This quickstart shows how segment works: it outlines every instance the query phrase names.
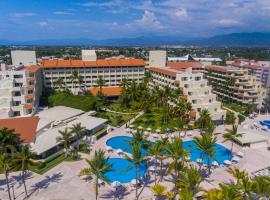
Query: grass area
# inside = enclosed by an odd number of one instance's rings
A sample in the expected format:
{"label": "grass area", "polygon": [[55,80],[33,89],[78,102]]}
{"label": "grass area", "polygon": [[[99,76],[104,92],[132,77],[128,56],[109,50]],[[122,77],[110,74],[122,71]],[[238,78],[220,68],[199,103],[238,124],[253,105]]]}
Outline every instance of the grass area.
{"label": "grass area", "polygon": [[231,109],[232,110],[233,110],[240,113],[244,113],[248,110],[246,108],[236,104],[232,103],[223,103],[224,106]]}
{"label": "grass area", "polygon": [[136,110],[135,110],[131,108],[124,108],[118,103],[115,103],[108,105],[107,108],[113,111],[127,113],[135,113],[140,111]]}
{"label": "grass area", "polygon": [[154,132],[156,129],[160,129],[163,133],[167,127],[168,128],[171,130],[174,130],[174,128],[176,125],[176,118],[173,118],[169,119],[167,126],[166,123],[165,125],[162,119],[162,115],[159,110],[160,109],[154,109],[149,113],[145,114],[137,119],[133,124],[133,125],[137,126],[135,127],[141,126],[145,128],[146,128],[150,127]]}
{"label": "grass area", "polygon": [[78,109],[85,111],[93,110],[95,107],[96,100],[95,97],[91,96],[81,96],[70,94],[66,92],[58,92],[60,93],[55,93],[49,96],[48,98],[48,102],[49,106],[65,106],[73,108]]}
{"label": "grass area", "polygon": [[134,117],[136,115],[126,115],[114,113],[102,111],[100,112],[98,112],[96,116],[97,117],[103,118],[108,120],[108,124],[110,124],[112,126],[119,126],[125,123]]}

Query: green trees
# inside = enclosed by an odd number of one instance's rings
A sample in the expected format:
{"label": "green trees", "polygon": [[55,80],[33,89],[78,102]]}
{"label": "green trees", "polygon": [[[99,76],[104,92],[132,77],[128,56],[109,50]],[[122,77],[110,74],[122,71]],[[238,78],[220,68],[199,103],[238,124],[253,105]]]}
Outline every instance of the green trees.
{"label": "green trees", "polygon": [[11,169],[12,161],[12,159],[5,153],[1,153],[0,156],[0,171],[3,171],[5,175],[6,182],[7,188],[9,199],[10,200],[11,200],[10,188],[9,183],[9,173]]}
{"label": "green trees", "polygon": [[209,111],[207,109],[203,109],[200,113],[200,116],[196,123],[198,124],[199,128],[201,128],[201,130],[204,130],[212,121]]}
{"label": "green trees", "polygon": [[[73,124],[71,128],[70,127],[70,131],[71,133],[76,135],[77,144],[76,147],[77,149],[76,151],[78,154],[80,146],[81,142],[80,141],[83,137],[84,136],[88,133],[87,132],[86,128],[81,125],[81,123],[76,123],[78,124]],[[77,157],[79,156],[77,155],[76,155]]]}
{"label": "green trees", "polygon": [[238,131],[238,126],[234,124],[235,125],[233,125],[231,130],[227,130],[227,132],[223,134],[224,142],[229,141],[231,141],[231,152],[233,151],[233,147],[234,143],[235,142],[239,144],[242,142],[239,139],[239,137],[242,137],[242,134],[239,134]]}
{"label": "green trees", "polygon": [[8,152],[9,153],[14,150],[18,149],[18,148],[20,144],[20,139],[18,134],[16,134],[14,130],[6,129],[8,128],[2,128],[4,129],[0,129],[0,153]]}
{"label": "green trees", "polygon": [[136,175],[136,199],[138,199],[138,190],[137,186],[138,184],[138,180],[140,176],[140,171],[139,169],[140,165],[141,165],[147,161],[145,156],[142,154],[141,150],[141,146],[138,144],[134,144],[136,145],[132,145],[132,152],[131,157],[127,155],[126,155],[123,157],[129,161],[130,162],[134,164],[126,169],[129,170],[135,167]]}
{"label": "green trees", "polygon": [[57,141],[59,142],[63,142],[65,151],[65,156],[68,157],[68,155],[70,147],[70,142],[72,135],[72,133],[67,129],[69,128],[65,128],[63,131],[59,130],[59,132],[61,136],[57,137]]}
{"label": "green trees", "polygon": [[233,113],[229,111],[227,111],[225,122],[227,124],[234,124],[236,120],[236,118],[234,114],[235,113]]}

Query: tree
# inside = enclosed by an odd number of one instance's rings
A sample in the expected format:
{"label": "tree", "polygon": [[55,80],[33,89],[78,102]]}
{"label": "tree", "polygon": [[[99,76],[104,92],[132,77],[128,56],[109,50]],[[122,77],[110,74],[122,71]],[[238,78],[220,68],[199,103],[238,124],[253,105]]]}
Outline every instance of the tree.
{"label": "tree", "polygon": [[9,174],[11,167],[12,163],[12,159],[5,153],[1,153],[3,154],[0,154],[0,171],[3,171],[5,175],[6,182],[8,194],[9,196],[9,200],[11,200],[10,188],[9,183]]}
{"label": "tree", "polygon": [[15,131],[10,129],[4,128],[2,129],[0,129],[0,153],[8,152],[12,151],[17,150],[20,144],[20,140],[19,135],[15,133]]}
{"label": "tree", "polygon": [[102,76],[99,76],[96,82],[96,83],[99,88],[99,92],[103,93],[102,90],[102,89],[105,85],[106,83],[104,79],[103,80]]}
{"label": "tree", "polygon": [[202,151],[201,159],[204,160],[204,158],[207,158],[208,162],[208,169],[209,175],[211,171],[211,167],[210,158],[214,158],[215,156],[215,152],[216,150],[214,146],[217,140],[216,136],[211,135],[213,134],[207,133],[201,133],[201,135],[200,137],[196,136],[195,135],[194,140],[197,146],[197,149]]}
{"label": "tree", "polygon": [[[164,155],[163,146],[160,142],[156,142],[155,144],[149,147],[149,154],[153,156],[154,156],[156,162],[156,160],[162,158]],[[157,176],[157,166],[155,163],[155,172],[154,170],[155,178],[155,185],[157,181],[156,174]]]}
{"label": "tree", "polygon": [[[73,92],[77,91],[76,90],[76,85],[78,81],[79,75],[78,71],[72,71],[71,79]],[[74,88],[75,86],[75,90]]]}
{"label": "tree", "polygon": [[79,151],[80,142],[79,142],[82,137],[87,134],[87,132],[86,128],[81,125],[81,123],[76,123],[78,124],[73,124],[71,128],[70,127],[70,132],[76,135],[78,144],[77,147],[77,151]]}
{"label": "tree", "polygon": [[58,78],[56,82],[54,82],[54,86],[58,87],[60,90],[64,90],[62,89],[66,88],[65,81],[64,83],[64,78],[60,77],[62,78]]}
{"label": "tree", "polygon": [[139,167],[147,161],[145,155],[142,154],[141,150],[141,146],[137,144],[136,144],[132,146],[132,153],[130,158],[128,155],[123,156],[130,162],[134,164],[126,169],[129,170],[135,167],[136,175],[136,199],[138,199],[138,190],[137,186],[138,184],[138,180],[140,176],[140,172]]}
{"label": "tree", "polygon": [[153,185],[151,189],[152,189],[152,191],[157,198],[164,196],[165,196],[166,192],[166,186],[160,184],[156,184],[154,185]]}
{"label": "tree", "polygon": [[239,144],[242,142],[237,138],[242,137],[242,134],[238,133],[238,126],[234,124],[235,125],[233,125],[231,130],[227,130],[227,132],[223,134],[224,141],[222,142],[231,141],[231,152],[233,152],[233,148],[234,142],[237,142]]}
{"label": "tree", "polygon": [[65,151],[65,157],[69,156],[68,155],[68,153],[70,146],[70,142],[72,135],[72,133],[67,129],[69,128],[65,128],[64,131],[59,130],[58,132],[59,132],[61,136],[60,136],[55,139],[59,142],[63,142]]}
{"label": "tree", "polygon": [[227,111],[225,122],[227,124],[234,124],[236,119],[236,118],[234,114],[235,113],[233,113],[229,111]]}
{"label": "tree", "polygon": [[270,196],[270,177],[266,176],[259,176],[255,177],[252,181],[252,190],[258,197],[259,198],[264,198],[262,197],[266,198]]}
{"label": "tree", "polygon": [[21,147],[20,151],[15,154],[14,157],[14,161],[19,168],[20,166],[22,181],[24,186],[26,197],[28,197],[28,193],[26,185],[25,176],[27,173],[29,169],[29,165],[36,165],[36,163],[31,159],[36,155],[30,150],[29,146],[24,145],[24,146]]}
{"label": "tree", "polygon": [[197,123],[202,130],[204,130],[209,124],[212,120],[209,112],[207,109],[203,109],[200,113],[200,116],[198,120],[197,119]]}
{"label": "tree", "polygon": [[96,200],[98,199],[98,180],[100,179],[107,183],[109,183],[109,179],[108,178],[105,174],[112,170],[113,164],[109,164],[108,161],[109,158],[105,156],[105,152],[101,150],[97,150],[99,151],[95,151],[94,156],[91,160],[86,159],[86,161],[89,166],[88,168],[85,168],[81,170],[81,173],[94,174],[95,176],[95,180],[94,185]]}

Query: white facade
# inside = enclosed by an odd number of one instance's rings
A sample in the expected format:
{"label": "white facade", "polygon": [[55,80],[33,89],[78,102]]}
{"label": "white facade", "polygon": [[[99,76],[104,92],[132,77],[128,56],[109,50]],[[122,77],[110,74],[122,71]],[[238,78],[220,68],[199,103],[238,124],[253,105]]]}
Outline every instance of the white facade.
{"label": "white facade", "polygon": [[149,54],[149,67],[162,67],[166,66],[167,56],[167,52],[165,51],[150,51]]}
{"label": "white facade", "polygon": [[17,50],[16,50],[15,51],[11,51],[12,64],[15,66],[23,65],[26,66],[36,65],[37,64],[36,59],[36,52],[34,51]]}
{"label": "white facade", "polygon": [[96,61],[97,60],[97,56],[95,50],[82,50],[82,60],[85,61]]}

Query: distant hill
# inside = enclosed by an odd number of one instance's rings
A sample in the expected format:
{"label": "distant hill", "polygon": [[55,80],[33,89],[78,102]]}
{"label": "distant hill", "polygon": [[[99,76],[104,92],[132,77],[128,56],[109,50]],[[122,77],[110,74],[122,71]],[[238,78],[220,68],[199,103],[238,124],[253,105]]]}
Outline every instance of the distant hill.
{"label": "distant hill", "polygon": [[51,46],[107,46],[150,46],[173,45],[189,45],[213,47],[270,47],[270,33],[256,32],[252,33],[235,33],[224,35],[218,35],[213,37],[207,38],[186,38],[179,36],[144,36],[133,38],[121,38],[100,40],[88,39],[84,38],[72,39],[50,39],[44,40],[22,41],[18,41],[0,40],[0,45],[28,45]]}

